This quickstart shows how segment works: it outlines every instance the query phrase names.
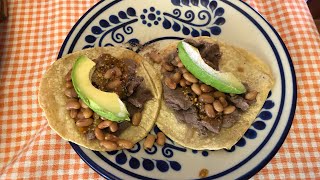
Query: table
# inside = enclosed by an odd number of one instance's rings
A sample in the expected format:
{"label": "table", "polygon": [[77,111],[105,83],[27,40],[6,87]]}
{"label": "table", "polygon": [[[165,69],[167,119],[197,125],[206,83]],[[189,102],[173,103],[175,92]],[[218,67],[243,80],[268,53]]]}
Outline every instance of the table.
{"label": "table", "polygon": [[[40,0],[16,1],[12,0],[8,2],[9,17],[7,21],[0,24],[0,103],[1,124],[0,129],[0,179],[32,178],[51,179],[97,179],[102,178],[82,161],[69,144],[53,132],[48,125],[43,113],[38,104],[37,96],[40,79],[50,65],[56,58],[62,42],[73,25],[87,9],[97,2],[97,0],[70,0],[66,1],[60,0],[44,1]],[[290,52],[296,72],[298,89],[298,100],[295,118],[288,137],[279,151],[275,156],[253,179],[313,179],[320,178],[320,67],[320,36],[313,21],[305,0],[278,1],[246,0],[249,4],[261,13],[275,28],[279,33]]]}

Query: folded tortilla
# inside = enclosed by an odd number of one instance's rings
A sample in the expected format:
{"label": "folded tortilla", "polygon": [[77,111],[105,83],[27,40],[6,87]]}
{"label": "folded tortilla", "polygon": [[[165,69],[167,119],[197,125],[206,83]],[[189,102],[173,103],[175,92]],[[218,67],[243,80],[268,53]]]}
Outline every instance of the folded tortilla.
{"label": "folded tortilla", "polygon": [[40,83],[39,96],[39,103],[44,112],[50,126],[54,131],[64,139],[75,143],[92,150],[101,151],[105,151],[106,149],[100,146],[98,140],[89,140],[80,132],[75,124],[75,120],[70,117],[69,112],[66,108],[66,103],[68,99],[64,94],[65,88],[65,76],[72,67],[78,57],[84,55],[91,59],[95,59],[104,53],[110,54],[112,56],[119,59],[133,59],[141,65],[137,69],[137,75],[144,77],[144,82],[153,94],[154,98],[146,103],[143,109],[141,123],[137,126],[132,126],[132,125],[119,134],[119,138],[129,140],[135,143],[143,139],[149,132],[152,128],[156,120],[160,107],[160,103],[162,91],[162,86],[159,77],[153,68],[143,57],[132,51],[118,47],[97,47],[93,48],[87,49],[69,54],[54,62],[44,75]]}
{"label": "folded tortilla", "polygon": [[[237,143],[254,121],[265,101],[274,83],[274,79],[271,71],[267,64],[254,55],[241,48],[235,47],[213,38],[207,37],[199,37],[194,39],[218,44],[222,53],[222,57],[219,63],[219,69],[223,72],[231,72],[244,83],[246,83],[251,91],[255,90],[255,91],[259,92],[256,99],[257,100],[255,104],[251,105],[249,109],[241,114],[239,121],[229,128],[222,128],[220,132],[217,134],[208,131],[208,136],[202,136],[199,131],[188,124],[177,120],[172,110],[166,106],[166,103],[162,100],[160,112],[156,123],[160,130],[162,131],[175,142],[185,147],[197,150],[210,150],[229,149]],[[178,42],[173,42],[160,50],[160,54],[165,57],[177,50],[177,46]],[[161,65],[154,63],[154,67],[160,72]]]}

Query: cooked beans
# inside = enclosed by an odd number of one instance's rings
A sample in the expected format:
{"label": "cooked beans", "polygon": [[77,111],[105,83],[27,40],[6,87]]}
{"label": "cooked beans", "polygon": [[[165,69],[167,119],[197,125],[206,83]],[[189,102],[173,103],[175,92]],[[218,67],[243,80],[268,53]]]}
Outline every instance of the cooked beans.
{"label": "cooked beans", "polygon": [[75,100],[70,100],[72,101],[68,101],[66,105],[66,109],[68,110],[75,109],[80,109],[80,107],[81,107],[79,102]]}
{"label": "cooked beans", "polygon": [[142,116],[141,112],[138,112],[134,114],[132,118],[132,123],[134,126],[138,126],[140,124]]}
{"label": "cooked beans", "polygon": [[210,92],[214,89],[210,86],[205,84],[201,84],[200,87],[201,91],[205,92],[206,93]]}
{"label": "cooked beans", "polygon": [[103,131],[97,127],[96,126],[94,133],[95,131],[95,135],[98,140],[104,140],[105,138]]}
{"label": "cooked beans", "polygon": [[215,100],[213,103],[213,105],[214,109],[218,112],[222,112],[223,111],[223,107],[220,101],[219,100]]}
{"label": "cooked beans", "polygon": [[72,81],[67,81],[65,85],[65,86],[68,90],[68,88],[73,88],[73,86]]}
{"label": "cooked beans", "polygon": [[109,127],[113,122],[109,120],[106,120],[102,121],[99,123],[98,128],[103,129]]}
{"label": "cooked beans", "polygon": [[165,84],[168,88],[172,89],[176,89],[176,85],[177,85],[171,78],[167,77],[165,79]]}
{"label": "cooked beans", "polygon": [[106,140],[102,140],[104,141],[100,141],[100,145],[106,148],[108,152],[109,151],[112,151],[117,150],[118,146],[115,142],[110,141]]}
{"label": "cooked beans", "polygon": [[75,88],[69,88],[65,90],[65,95],[70,98],[74,98],[78,97],[78,96],[75,90],[73,89]]}
{"label": "cooked beans", "polygon": [[118,124],[115,122],[113,122],[109,127],[110,131],[112,132],[116,132],[118,129]]}
{"label": "cooked beans", "polygon": [[149,133],[145,140],[143,145],[144,147],[144,149],[151,149],[152,148],[156,138],[155,137],[154,135],[150,134]]}
{"label": "cooked beans", "polygon": [[117,141],[119,138],[116,136],[112,134],[108,133],[105,135],[105,140],[112,141]]}
{"label": "cooked beans", "polygon": [[166,62],[162,64],[164,65],[163,66],[165,70],[170,72],[174,70],[174,66],[170,65],[170,64]]}
{"label": "cooked beans", "polygon": [[183,63],[180,61],[177,63],[177,66],[181,68],[182,67],[184,67]]}
{"label": "cooked beans", "polygon": [[205,104],[204,108],[207,116],[211,118],[214,118],[215,116],[215,112],[213,106],[210,104]]}
{"label": "cooked beans", "polygon": [[91,117],[93,115],[93,111],[90,109],[89,108],[85,108],[83,112],[84,117],[87,118]]}
{"label": "cooked beans", "polygon": [[78,112],[79,111],[75,109],[71,109],[69,115],[70,113],[70,117],[73,118],[73,119],[77,117]]}
{"label": "cooked beans", "polygon": [[215,91],[213,94],[215,98],[218,98],[222,97],[226,98],[226,95],[223,93],[219,91]]}
{"label": "cooked beans", "polygon": [[186,80],[185,79],[181,79],[179,83],[181,87],[185,87],[187,84],[186,85]]}
{"label": "cooked beans", "polygon": [[122,74],[121,70],[119,69],[121,68],[116,67],[112,68],[115,70],[115,75],[116,77],[120,77]]}
{"label": "cooked beans", "polygon": [[171,78],[175,83],[176,83],[180,82],[181,78],[181,73],[177,72],[173,74]]}
{"label": "cooked beans", "polygon": [[159,146],[163,146],[165,143],[166,138],[164,133],[162,132],[158,132],[157,134],[157,138],[156,142]]}
{"label": "cooked beans", "polygon": [[66,74],[65,79],[67,81],[71,81],[72,79],[71,75],[72,71],[72,69]]}
{"label": "cooked beans", "polygon": [[200,88],[199,84],[195,83],[191,85],[191,89],[195,94],[200,95],[202,94],[202,92]]}
{"label": "cooked beans", "polygon": [[252,91],[250,92],[249,92],[245,95],[245,99],[249,100],[253,100],[257,98],[256,97],[258,93],[257,91]]}
{"label": "cooked beans", "polygon": [[84,117],[83,112],[79,111],[77,115],[77,118],[80,119],[84,119]]}
{"label": "cooked beans", "polygon": [[228,106],[228,103],[224,97],[219,97],[219,100],[224,108]]}
{"label": "cooked beans", "polygon": [[178,69],[180,70],[182,74],[185,73],[189,72],[188,71],[185,67],[182,67]]}
{"label": "cooked beans", "polygon": [[223,113],[226,114],[230,114],[234,112],[236,108],[237,107],[230,105],[232,106],[229,106],[225,108],[224,107]]}
{"label": "cooked beans", "polygon": [[134,143],[128,140],[120,139],[118,139],[117,142],[118,146],[125,149],[129,149],[133,148],[134,144]]}
{"label": "cooked beans", "polygon": [[198,81],[193,75],[187,72],[183,74],[183,77],[188,81],[192,83],[197,83]]}
{"label": "cooked beans", "polygon": [[110,79],[114,76],[116,72],[115,69],[111,68],[113,69],[108,69],[104,75],[105,80],[106,79]]}
{"label": "cooked beans", "polygon": [[198,99],[199,99],[200,102],[207,103],[213,103],[214,101],[214,97],[209,94],[201,94]]}
{"label": "cooked beans", "polygon": [[79,99],[79,102],[82,108],[88,108],[88,106],[84,103],[82,99]]}
{"label": "cooked beans", "polygon": [[190,82],[186,80],[186,85],[189,85],[187,86],[192,85],[192,82]]}
{"label": "cooked beans", "polygon": [[89,118],[85,118],[87,119],[80,119],[76,121],[76,125],[79,127],[84,127],[89,126],[93,123],[93,119]]}
{"label": "cooked beans", "polygon": [[116,79],[108,83],[107,87],[110,89],[114,89],[120,86],[121,84],[122,83],[120,79]]}

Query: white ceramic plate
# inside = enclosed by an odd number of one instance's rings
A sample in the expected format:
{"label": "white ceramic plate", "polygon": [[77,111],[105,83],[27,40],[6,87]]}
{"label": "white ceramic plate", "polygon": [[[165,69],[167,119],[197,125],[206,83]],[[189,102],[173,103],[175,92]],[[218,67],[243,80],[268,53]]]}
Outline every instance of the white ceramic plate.
{"label": "white ceramic plate", "polygon": [[[199,179],[199,170],[206,168],[209,173],[207,179],[219,178],[224,179],[247,178],[252,176],[268,163],[278,150],[283,142],[290,128],[295,110],[296,102],[296,83],[294,69],[288,52],[282,40],[273,27],[258,13],[242,1],[235,1],[223,0],[219,1],[211,0],[156,0],[122,1],[117,0],[113,1],[100,1],[84,14],[69,33],[60,50],[59,57],[75,51],[94,46],[120,46],[127,42],[145,44],[161,41],[202,35],[213,36],[246,49],[254,53],[269,64],[276,78],[276,83],[256,120],[240,141],[229,151],[224,150],[216,151],[194,151],[182,147],[169,140],[161,147],[155,145],[149,152],[141,148],[142,142],[138,143],[133,149],[106,153],[95,152],[71,143],[72,147],[88,165],[105,178],[116,179],[130,179],[134,178],[145,179]],[[155,126],[154,131],[160,131]]]}

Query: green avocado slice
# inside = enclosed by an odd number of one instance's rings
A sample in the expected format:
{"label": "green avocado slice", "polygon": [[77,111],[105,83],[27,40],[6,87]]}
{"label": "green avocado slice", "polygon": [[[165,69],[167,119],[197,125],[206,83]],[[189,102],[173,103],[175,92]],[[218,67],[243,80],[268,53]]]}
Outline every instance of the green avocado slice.
{"label": "green avocado slice", "polygon": [[72,80],[75,90],[84,103],[88,106],[95,112],[99,115],[114,122],[130,121],[129,114],[127,110],[125,105],[116,93],[106,92],[100,90],[94,87],[91,82],[91,76],[95,68],[95,64],[92,60],[85,56],[80,56],[76,61],[73,66],[72,73]]}
{"label": "green avocado slice", "polygon": [[178,45],[178,55],[181,61],[188,71],[201,81],[206,84],[211,86],[222,92],[226,93],[239,94],[245,93],[246,89],[239,79],[236,78],[232,73],[228,72],[221,72],[215,70],[205,63],[200,54],[198,49],[187,43],[181,40]]}

